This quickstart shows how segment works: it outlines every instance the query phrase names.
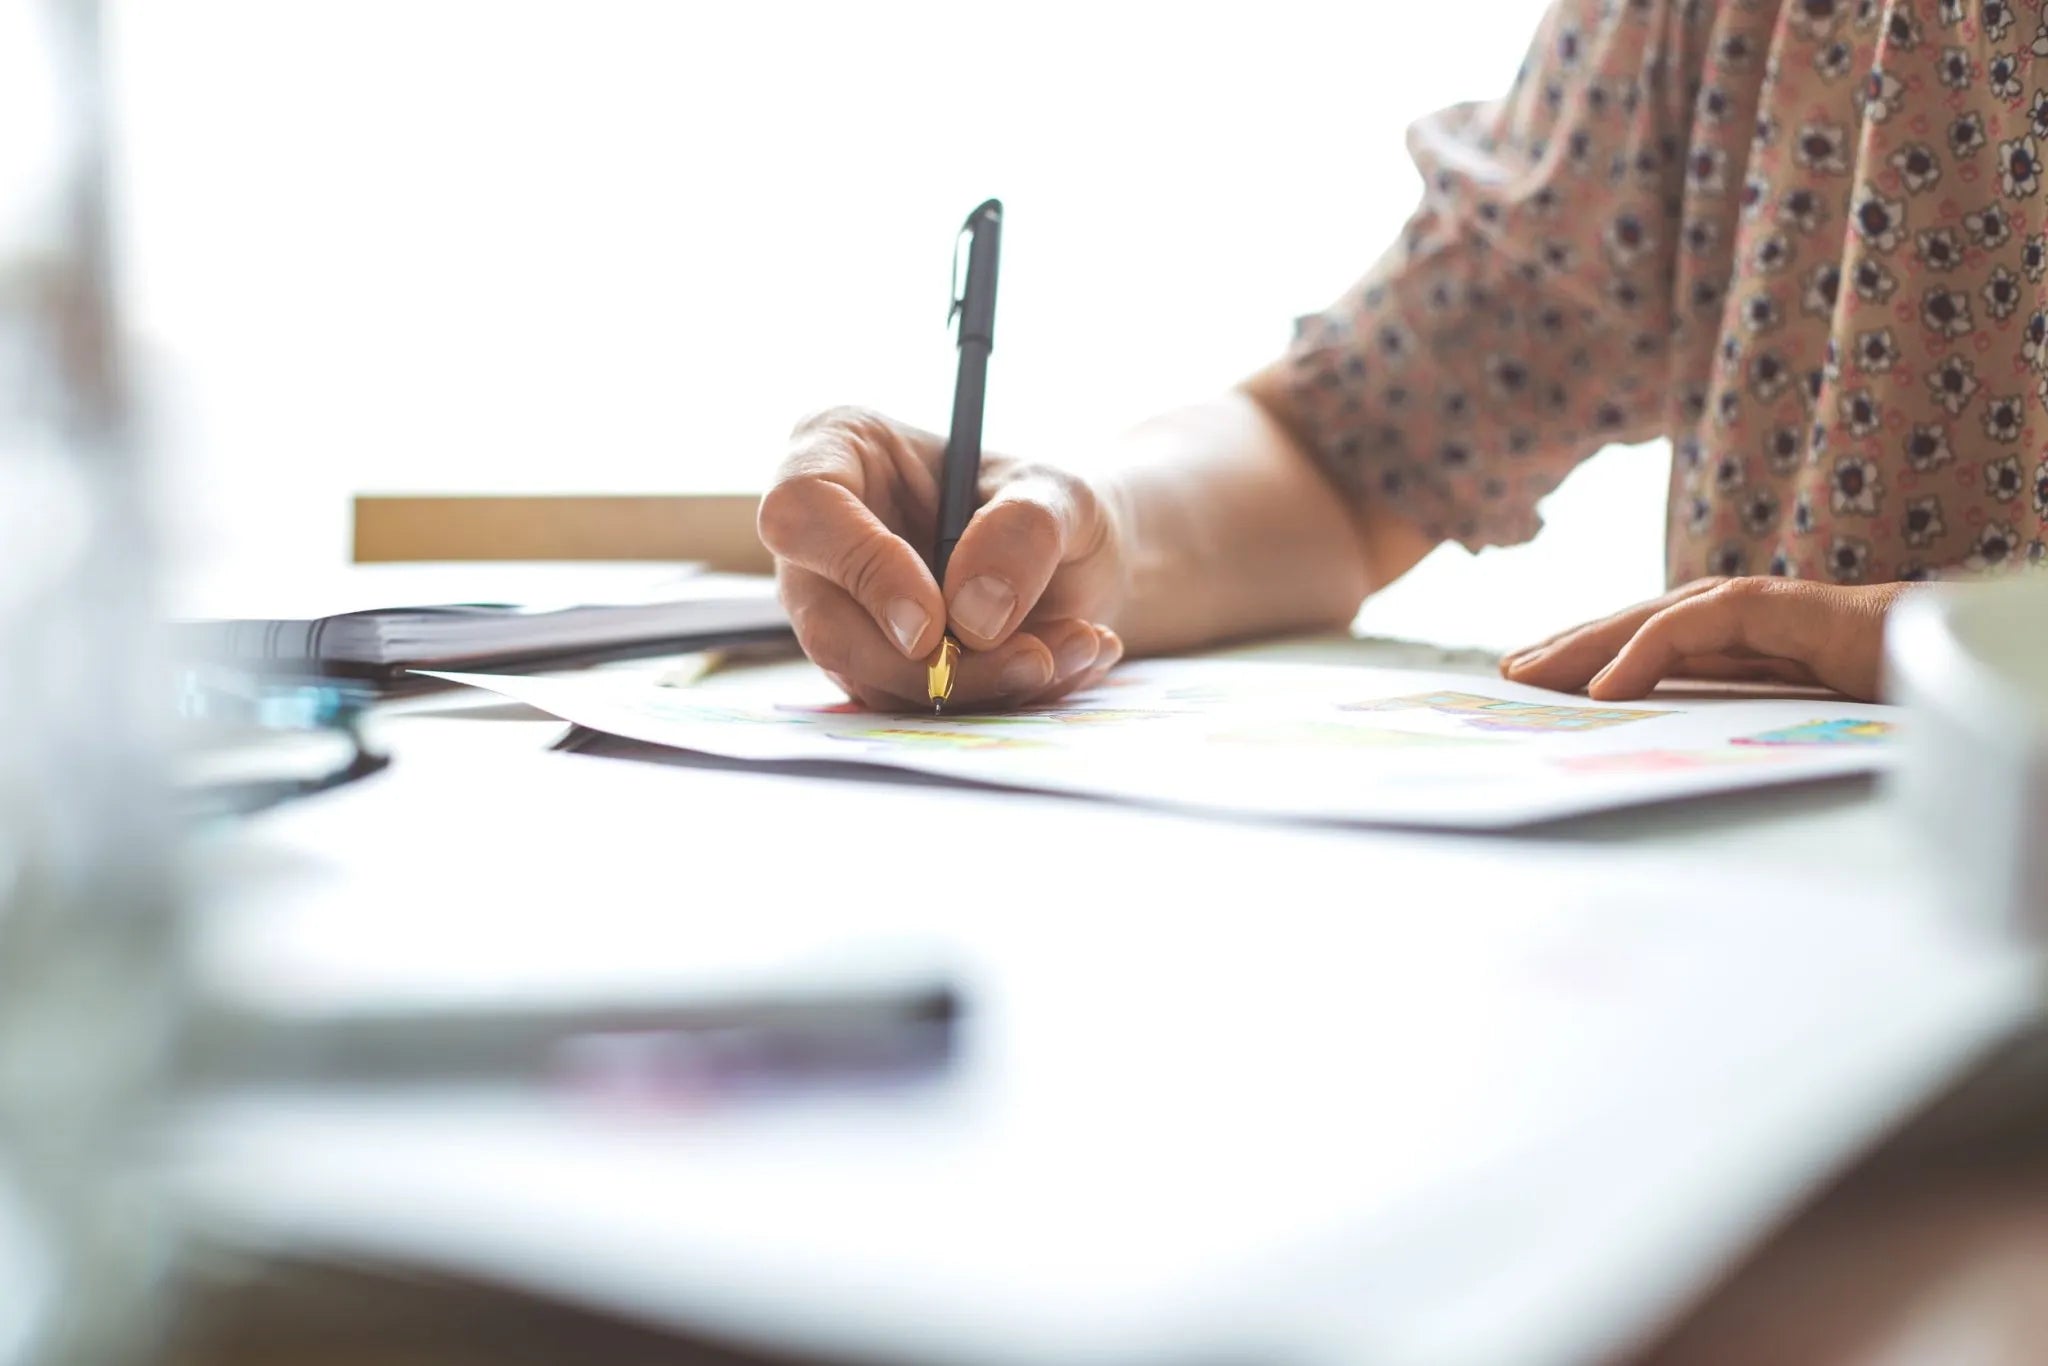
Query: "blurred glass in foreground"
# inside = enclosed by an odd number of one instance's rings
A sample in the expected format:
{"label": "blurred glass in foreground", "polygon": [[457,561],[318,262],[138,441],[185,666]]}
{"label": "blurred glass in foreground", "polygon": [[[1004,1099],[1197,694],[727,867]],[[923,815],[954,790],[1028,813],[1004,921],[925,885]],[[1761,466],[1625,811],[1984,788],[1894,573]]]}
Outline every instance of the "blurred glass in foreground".
{"label": "blurred glass in foreground", "polygon": [[1909,596],[1892,610],[1886,629],[1887,698],[1913,709],[1903,753],[1891,781],[1894,810],[1904,832],[1922,852],[1944,900],[1979,928],[2041,949],[2048,942],[2048,719],[2048,577],[2029,572],[1984,582],[1939,584]]}
{"label": "blurred glass in foreground", "polygon": [[110,285],[97,5],[69,0],[0,0],[0,381],[0,1289],[0,1365],[116,1364],[142,1345],[149,1294],[166,1254],[165,1232],[131,1158],[149,1135],[155,1092],[176,1015],[176,929],[167,808],[151,761],[150,589],[139,473],[131,450]]}

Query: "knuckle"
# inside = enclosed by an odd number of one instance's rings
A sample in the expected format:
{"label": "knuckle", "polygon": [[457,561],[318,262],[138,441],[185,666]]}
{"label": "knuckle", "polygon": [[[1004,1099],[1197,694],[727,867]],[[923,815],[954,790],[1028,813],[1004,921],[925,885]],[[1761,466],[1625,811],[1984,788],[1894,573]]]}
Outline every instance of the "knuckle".
{"label": "knuckle", "polygon": [[886,416],[871,410],[848,405],[820,410],[801,419],[792,430],[786,452],[779,468],[779,476],[786,480],[859,468],[871,459],[887,457],[902,445],[899,430]]}
{"label": "knuckle", "polygon": [[892,566],[891,539],[887,534],[879,531],[854,539],[836,558],[828,575],[858,601],[865,603],[872,600],[877,590],[881,588]]}
{"label": "knuckle", "polygon": [[1753,602],[1768,591],[1769,580],[1753,577],[1736,577],[1721,580],[1702,596],[1727,606],[1740,606]]}
{"label": "knuckle", "polygon": [[772,550],[794,543],[805,533],[811,520],[806,505],[815,491],[813,486],[820,481],[815,475],[791,475],[772,485],[762,499],[756,515],[756,531],[762,542]]}
{"label": "knuckle", "polygon": [[1058,513],[1045,502],[1035,498],[1017,498],[1002,505],[995,520],[1003,539],[1024,553],[1039,558],[1049,558],[1057,554],[1062,532],[1061,519]]}
{"label": "knuckle", "polygon": [[1094,493],[1085,481],[1071,471],[1059,466],[1035,462],[1019,462],[1008,466],[1003,482],[1022,501],[1036,502],[1055,512],[1079,508],[1085,501],[1092,504]]}
{"label": "knuckle", "polygon": [[1693,598],[1665,607],[1648,618],[1629,638],[1631,642],[1638,641],[1654,642],[1660,640],[1689,621],[1697,620],[1697,614],[1703,610],[1711,610],[1714,594],[1710,591]]}
{"label": "knuckle", "polygon": [[1062,485],[1066,480],[1066,473],[1057,467],[1033,460],[1023,459],[1015,459],[1004,462],[1004,480],[1006,484],[1031,487]]}
{"label": "knuckle", "polygon": [[1097,490],[1086,480],[1072,474],[1062,474],[1061,485],[1069,511],[1070,525],[1082,529],[1081,533],[1087,542],[1085,549],[1090,552],[1097,550],[1108,533],[1109,521]]}
{"label": "knuckle", "polygon": [[1063,474],[1059,483],[1070,506],[1077,515],[1092,518],[1100,512],[1101,506],[1095,487],[1087,480],[1071,474]]}
{"label": "knuckle", "polygon": [[1775,611],[1790,603],[1807,598],[1815,591],[1815,584],[1761,575],[1727,580],[1716,592],[1732,607],[1744,610],[1754,610],[1760,607]]}
{"label": "knuckle", "polygon": [[857,433],[887,427],[886,419],[872,410],[855,405],[835,405],[816,410],[802,417],[792,428],[791,439],[815,436],[821,433],[844,431]]}

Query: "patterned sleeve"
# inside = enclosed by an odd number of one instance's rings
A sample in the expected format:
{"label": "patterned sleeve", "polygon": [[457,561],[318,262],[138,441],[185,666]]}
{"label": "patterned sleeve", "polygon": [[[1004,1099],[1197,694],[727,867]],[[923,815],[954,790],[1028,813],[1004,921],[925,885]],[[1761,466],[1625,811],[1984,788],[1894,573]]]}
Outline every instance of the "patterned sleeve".
{"label": "patterned sleeve", "polygon": [[1358,501],[1381,499],[1438,539],[1457,539],[1469,549],[1528,540],[1541,527],[1534,505],[1583,459],[1608,442],[1646,440],[1665,431],[1671,302],[1691,90],[1697,83],[1702,6],[1690,0],[1556,0],[1507,96],[1492,103],[1459,105],[1414,124],[1407,140],[1425,184],[1423,203],[1376,267],[1327,311],[1300,319],[1288,360],[1290,418],[1336,483]]}

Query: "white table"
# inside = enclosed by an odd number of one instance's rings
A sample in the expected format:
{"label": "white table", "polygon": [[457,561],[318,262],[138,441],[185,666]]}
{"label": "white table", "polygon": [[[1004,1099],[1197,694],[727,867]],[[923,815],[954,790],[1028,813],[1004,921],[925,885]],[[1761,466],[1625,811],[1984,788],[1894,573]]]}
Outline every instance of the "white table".
{"label": "white table", "polygon": [[511,990],[687,991],[732,964],[938,966],[960,979],[971,1008],[956,1066],[927,1082],[683,1113],[624,1113],[529,1086],[375,1095],[326,1091],[225,1101],[194,1116],[181,1175],[204,1228],[227,1240],[441,1266],[760,1346],[855,1359],[958,1361],[1573,1361],[1643,1340],[1788,1206],[2030,1014],[2031,970],[2014,956],[1948,932],[1912,855],[1865,784],[1785,791],[1608,816],[1506,838],[1249,825],[1034,796],[749,774],[538,752],[561,727],[490,705],[392,721],[399,761],[388,774],[214,848],[216,960],[277,990],[281,1008],[479,945],[477,979]]}

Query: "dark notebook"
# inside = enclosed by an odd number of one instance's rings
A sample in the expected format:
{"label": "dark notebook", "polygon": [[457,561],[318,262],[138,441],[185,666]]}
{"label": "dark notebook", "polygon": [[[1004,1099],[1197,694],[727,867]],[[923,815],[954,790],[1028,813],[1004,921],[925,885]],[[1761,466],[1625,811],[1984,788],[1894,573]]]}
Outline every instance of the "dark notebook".
{"label": "dark notebook", "polygon": [[411,669],[550,664],[699,648],[786,635],[788,626],[769,577],[709,574],[678,565],[559,566],[470,564],[457,566],[370,566],[354,569],[317,589],[289,586],[252,589],[216,585],[195,603],[234,603],[238,598],[256,605],[246,612],[191,611],[172,628],[176,656],[275,671],[383,678]]}

